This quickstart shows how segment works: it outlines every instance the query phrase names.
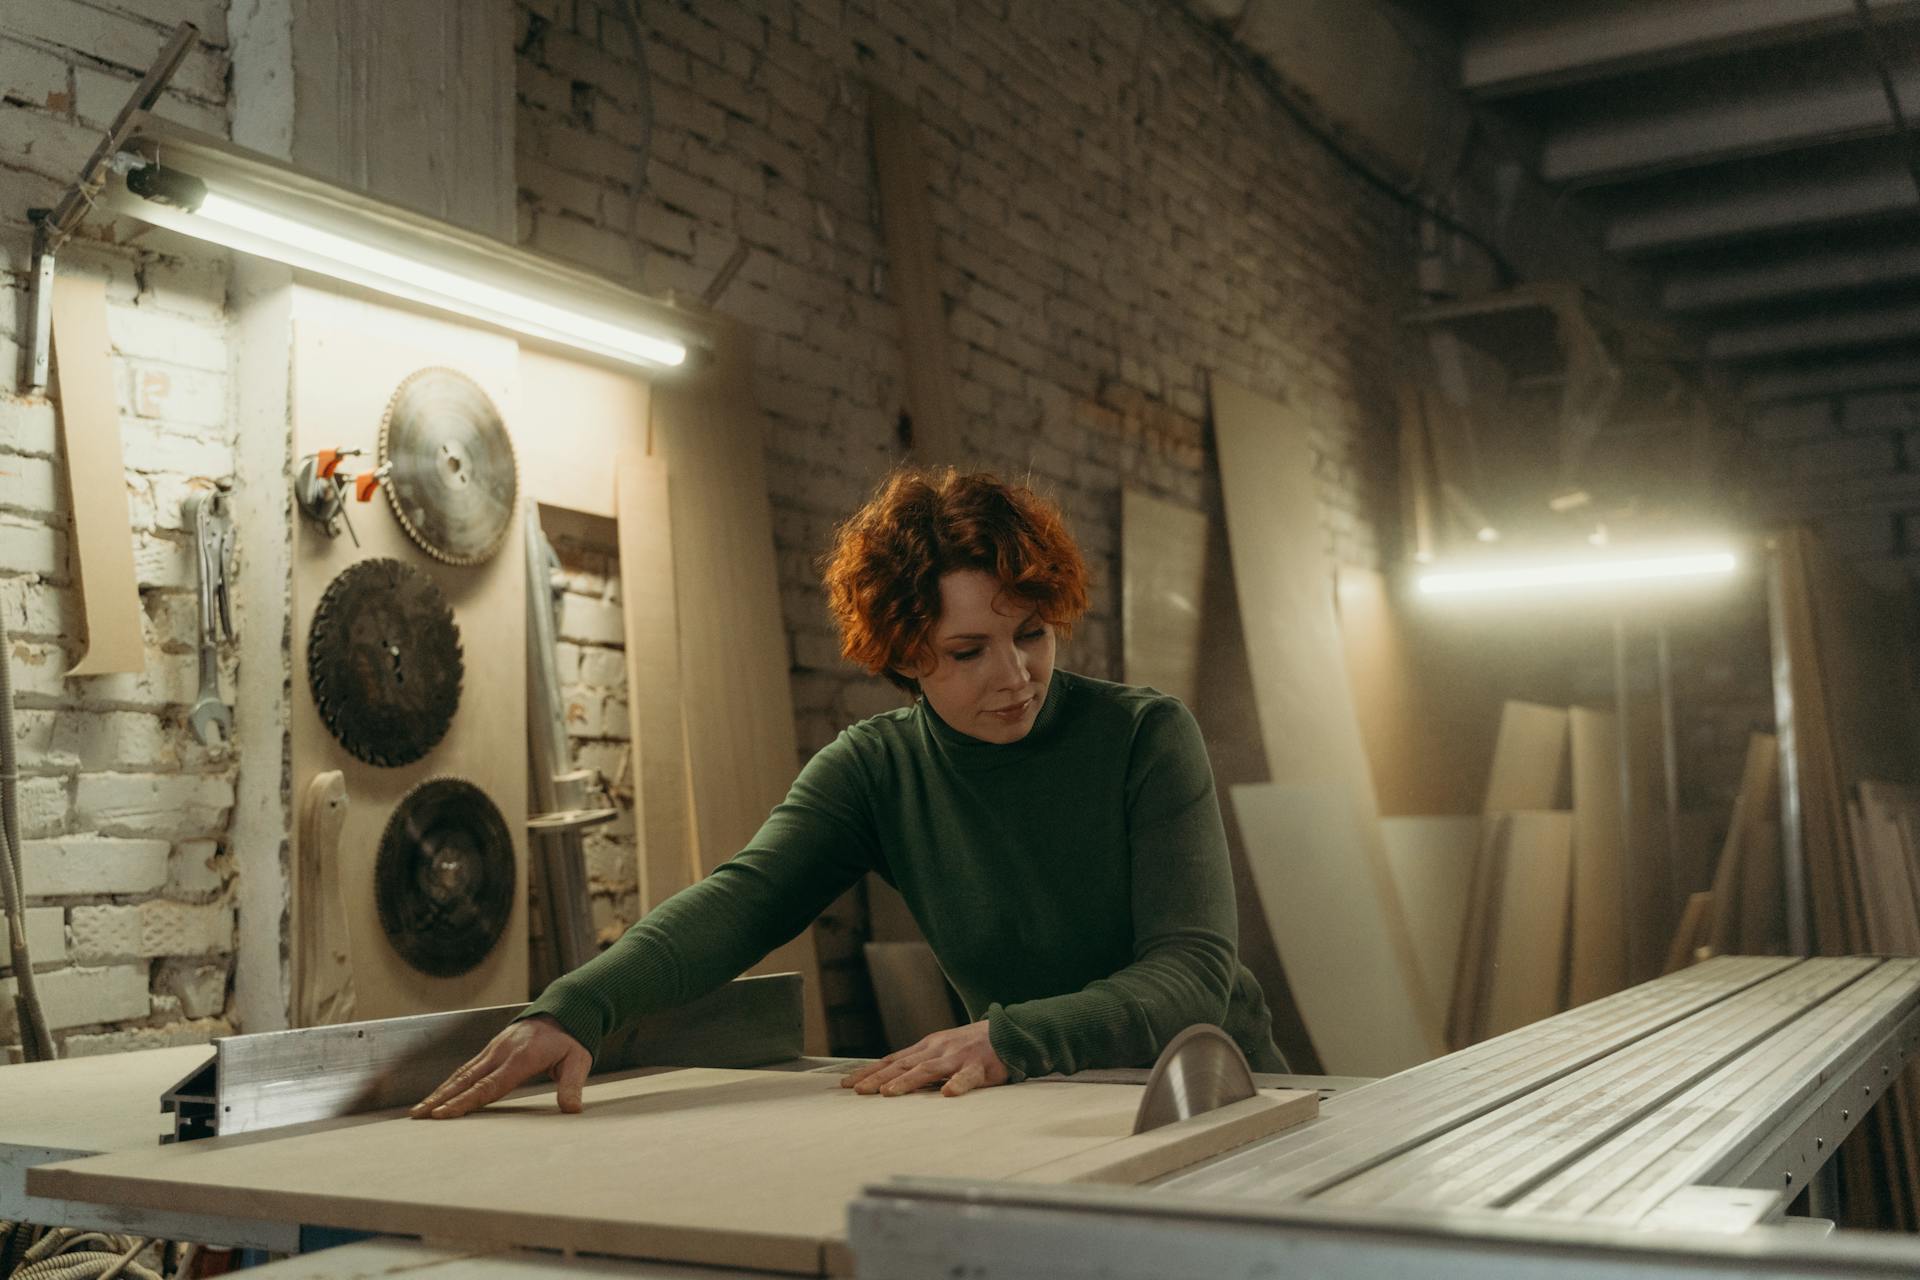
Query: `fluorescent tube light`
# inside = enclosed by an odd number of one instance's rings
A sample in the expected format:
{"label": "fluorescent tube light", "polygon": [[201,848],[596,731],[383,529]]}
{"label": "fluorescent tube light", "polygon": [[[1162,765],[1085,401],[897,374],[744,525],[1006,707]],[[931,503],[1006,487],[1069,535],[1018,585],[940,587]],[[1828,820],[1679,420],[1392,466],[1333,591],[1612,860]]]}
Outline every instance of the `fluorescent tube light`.
{"label": "fluorescent tube light", "polygon": [[1729,575],[1738,567],[1738,557],[1730,549],[1605,559],[1590,558],[1432,571],[1418,577],[1418,590],[1425,595],[1450,595],[1602,585],[1692,577]]}
{"label": "fluorescent tube light", "polygon": [[683,363],[688,352],[683,344],[598,320],[269,212],[210,189],[186,225],[209,224],[206,238],[379,291],[445,308],[512,330],[581,347],[636,363],[670,367]]}
{"label": "fluorescent tube light", "polygon": [[398,299],[416,303],[620,364],[661,371],[685,364],[691,348],[710,345],[717,325],[712,317],[644,294],[574,266],[306,174],[290,166],[156,117],[139,116],[95,207]]}

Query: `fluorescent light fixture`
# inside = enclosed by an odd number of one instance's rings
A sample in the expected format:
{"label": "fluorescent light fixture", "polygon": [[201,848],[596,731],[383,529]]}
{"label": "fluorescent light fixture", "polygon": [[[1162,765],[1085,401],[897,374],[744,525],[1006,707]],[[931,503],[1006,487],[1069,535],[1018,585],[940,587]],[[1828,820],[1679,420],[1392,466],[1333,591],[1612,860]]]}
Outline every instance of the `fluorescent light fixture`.
{"label": "fluorescent light fixture", "polygon": [[1556,589],[1732,574],[1738,566],[1738,557],[1732,550],[1718,549],[1651,555],[1598,558],[1589,557],[1494,566],[1434,570],[1420,575],[1417,586],[1422,595],[1454,595]]}
{"label": "fluorescent light fixture", "polygon": [[646,370],[672,369],[688,360],[688,337],[700,337],[701,324],[685,312],[568,265],[312,178],[277,162],[149,116],[129,144],[135,177],[111,184],[100,204],[120,214],[395,298],[440,309],[525,336]]}

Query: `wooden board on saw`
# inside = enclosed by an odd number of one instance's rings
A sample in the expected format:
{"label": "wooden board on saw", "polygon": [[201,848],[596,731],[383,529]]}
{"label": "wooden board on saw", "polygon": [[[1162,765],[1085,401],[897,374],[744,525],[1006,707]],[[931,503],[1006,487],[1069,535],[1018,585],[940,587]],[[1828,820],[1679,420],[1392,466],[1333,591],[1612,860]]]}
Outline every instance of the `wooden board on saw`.
{"label": "wooden board on saw", "polygon": [[1427,817],[1385,817],[1380,820],[1388,857],[1422,965],[1435,1022],[1444,1023],[1450,1007],[1476,864],[1483,842],[1483,819],[1479,816],[1446,815]]}
{"label": "wooden board on saw", "polygon": [[1122,614],[1124,679],[1127,684],[1149,686],[1174,696],[1192,708],[1197,700],[1208,545],[1208,521],[1205,513],[1161,499],[1129,487],[1122,491]]}
{"label": "wooden board on saw", "polygon": [[689,766],[670,509],[670,479],[664,459],[629,449],[617,454],[616,500],[629,717],[631,775],[635,805],[640,911],[645,914],[698,877],[691,817],[692,783]]}
{"label": "wooden board on saw", "polygon": [[1469,642],[1452,627],[1416,624],[1402,613],[1388,580],[1376,571],[1344,565],[1337,569],[1336,603],[1347,675],[1382,816],[1476,815],[1482,812],[1484,790],[1493,753],[1500,698],[1495,689],[1498,665],[1487,662],[1484,639]]}
{"label": "wooden board on saw", "polygon": [[1347,682],[1333,602],[1333,574],[1325,556],[1308,423],[1303,415],[1218,377],[1212,383],[1213,415],[1232,564],[1271,785],[1233,788],[1249,859],[1275,943],[1325,1071],[1380,1076],[1415,1064],[1441,1052],[1440,1037],[1380,833],[1370,769]]}
{"label": "wooden board on saw", "polygon": [[116,389],[119,381],[112,365],[104,282],[98,279],[55,275],[51,300],[55,382],[60,408],[62,457],[69,495],[75,584],[86,626],[85,645],[67,676],[138,672],[145,669],[142,611],[136,576]]}
{"label": "wooden board on saw", "polygon": [[1502,709],[1498,733],[1483,806],[1483,813],[1555,809],[1560,805],[1566,772],[1569,726],[1568,709],[1521,702],[1507,702]]}
{"label": "wooden board on saw", "polygon": [[1626,857],[1616,718],[1613,714],[1576,706],[1569,711],[1572,771],[1573,825],[1573,908],[1570,930],[1569,1007],[1578,1006],[1627,987]]}
{"label": "wooden board on saw", "polygon": [[1057,1181],[1145,1181],[1307,1120],[1317,1113],[1316,1093],[1270,1091],[1203,1118],[1130,1135],[1141,1091],[1131,1086],[1030,1082],[949,1099],[928,1091],[896,1099],[856,1095],[831,1074],[694,1069],[647,1072],[588,1084],[584,1116],[561,1115],[544,1087],[454,1123],[365,1118],[295,1132],[215,1139],[38,1168],[29,1175],[33,1193],[190,1211],[205,1205],[222,1214],[356,1229],[806,1274],[851,1272],[844,1240],[846,1205],[866,1187],[902,1175]]}
{"label": "wooden board on saw", "polygon": [[[721,328],[711,366],[684,380],[655,384],[652,399],[652,449],[669,467],[669,492],[694,840],[699,874],[708,874],[747,845],[773,808],[783,800],[799,768],[786,624],[782,612],[765,467],[766,418],[754,400],[747,334],[736,327]],[[812,927],[748,972],[800,972],[805,980],[808,1052],[828,1052],[825,1012]]]}
{"label": "wooden board on saw", "polygon": [[518,454],[521,494],[547,505],[607,518],[616,517],[616,473],[607,465],[628,450],[644,452],[649,418],[650,384],[636,377],[530,346],[520,349],[518,367],[521,403],[538,416],[537,433]]}
{"label": "wooden board on saw", "polygon": [[[317,773],[341,771],[350,803],[340,832],[340,887],[346,902],[357,1017],[368,1019],[525,1001],[528,992],[525,568],[517,513],[500,552],[478,566],[452,566],[433,559],[411,541],[381,494],[351,512],[360,547],[343,532],[333,539],[294,515],[291,598],[291,763],[294,794],[301,795]],[[429,575],[447,599],[461,633],[464,669],[461,703],[445,738],[417,762],[394,768],[370,766],[346,752],[318,717],[307,672],[307,639],[315,606],[329,582],[348,565],[372,557],[392,557]],[[449,774],[471,781],[494,801],[512,834],[516,869],[513,908],[499,942],[478,966],[457,978],[435,978],[412,968],[389,943],[379,919],[372,877],[380,836],[398,801],[416,784]],[[490,396],[512,432],[518,416],[515,379],[517,344],[506,337],[297,285],[295,289],[291,412],[295,457],[332,447],[361,448],[363,465],[372,465],[388,400],[401,381],[420,368],[445,365],[473,378]],[[295,901],[290,916],[294,948],[317,913],[313,903]]]}

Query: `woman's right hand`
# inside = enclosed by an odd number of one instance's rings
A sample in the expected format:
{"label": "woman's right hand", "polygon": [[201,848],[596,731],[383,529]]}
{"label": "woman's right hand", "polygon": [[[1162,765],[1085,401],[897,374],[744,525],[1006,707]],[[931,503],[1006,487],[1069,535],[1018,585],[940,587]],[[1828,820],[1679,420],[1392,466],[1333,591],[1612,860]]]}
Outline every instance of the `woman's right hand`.
{"label": "woman's right hand", "polygon": [[590,1052],[548,1015],[541,1014],[509,1025],[408,1113],[414,1118],[448,1119],[462,1116],[491,1104],[529,1080],[546,1073],[556,1082],[558,1107],[561,1112],[576,1113],[582,1110],[581,1094],[593,1061]]}

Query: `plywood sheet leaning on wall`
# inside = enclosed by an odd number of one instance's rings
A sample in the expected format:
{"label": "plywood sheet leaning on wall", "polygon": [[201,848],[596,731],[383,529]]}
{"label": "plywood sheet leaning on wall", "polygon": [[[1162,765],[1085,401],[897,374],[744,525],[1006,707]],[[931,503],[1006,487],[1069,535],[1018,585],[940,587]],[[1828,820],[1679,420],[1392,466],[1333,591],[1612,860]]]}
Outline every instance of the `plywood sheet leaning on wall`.
{"label": "plywood sheet leaning on wall", "polygon": [[1573,901],[1570,942],[1569,1007],[1578,1006],[1627,987],[1626,857],[1616,715],[1575,706],[1569,713],[1572,772],[1573,832]]}
{"label": "plywood sheet leaning on wall", "polygon": [[[1751,734],[1739,787],[1710,888],[1711,911],[1703,942],[1715,955],[1735,952],[1744,900],[1751,894],[1757,898],[1767,891],[1767,868],[1759,864],[1771,861],[1777,870],[1778,851],[1768,838],[1778,827],[1778,742],[1772,734]],[[1757,914],[1760,908],[1757,902],[1749,909]]]}
{"label": "plywood sheet leaning on wall", "polygon": [[136,576],[116,389],[118,380],[112,366],[104,283],[100,280],[55,275],[52,293],[52,329],[64,468],[68,488],[76,585],[86,628],[86,645],[67,676],[141,672],[145,667],[142,612]]}
{"label": "plywood sheet leaning on wall", "polygon": [[[669,490],[694,838],[700,875],[708,874],[747,845],[773,808],[783,800],[799,768],[786,628],[781,606],[765,468],[765,417],[755,401],[746,332],[726,327],[718,337],[713,365],[687,380],[656,383],[652,397],[653,445],[670,470]],[[748,972],[800,972],[805,980],[808,1052],[827,1053],[826,1021],[812,927]]]}
{"label": "plywood sheet leaning on wall", "polygon": [[1486,990],[1477,1039],[1490,1038],[1550,1016],[1564,1008],[1571,873],[1572,814],[1564,812],[1521,812],[1502,815],[1499,848],[1503,862],[1499,895],[1495,903]]}
{"label": "plywood sheet leaning on wall", "polygon": [[1260,897],[1290,985],[1325,1069],[1334,1073],[1386,1075],[1438,1054],[1441,1039],[1382,840],[1368,761],[1347,683],[1333,603],[1333,574],[1324,554],[1308,424],[1300,414],[1217,377],[1212,386],[1214,423],[1233,571],[1254,685],[1261,735],[1272,785],[1232,790]]}
{"label": "plywood sheet leaning on wall", "polygon": [[1483,805],[1483,813],[1554,809],[1560,806],[1566,772],[1570,715],[1568,709],[1521,702],[1509,702],[1504,705]]}
{"label": "plywood sheet leaning on wall", "polygon": [[1209,526],[1206,514],[1127,487],[1122,492],[1122,639],[1125,683],[1153,687],[1193,707],[1197,698]]}
{"label": "plywood sheet leaning on wall", "polygon": [[518,454],[522,492],[545,505],[607,518],[616,517],[616,473],[606,465],[627,451],[644,452],[648,420],[649,384],[634,376],[534,348],[525,348],[520,352],[519,369],[522,399],[528,408],[531,440]]}
{"label": "plywood sheet leaning on wall", "polygon": [[[300,795],[318,773],[339,770],[351,800],[339,837],[341,890],[346,902],[357,1017],[367,1019],[525,1001],[528,995],[526,673],[526,560],[510,549],[472,566],[445,564],[424,555],[395,518],[383,495],[352,510],[360,546],[344,534],[330,538],[299,518],[292,532],[290,741],[292,784]],[[328,584],[349,564],[385,556],[431,577],[452,611],[464,653],[461,700],[444,738],[419,759],[396,767],[373,766],[350,754],[320,721],[308,675],[308,639],[316,606]],[[394,390],[414,371],[438,365],[471,377],[492,400],[511,434],[521,430],[516,393],[517,345],[510,339],[459,324],[295,285],[291,404],[294,455],[335,447],[361,448],[367,466],[376,458],[383,414]],[[390,943],[380,920],[374,873],[381,834],[401,798],[418,785],[449,774],[478,786],[497,807],[511,838],[515,858],[512,908],[497,942],[476,967],[455,977],[432,977],[409,964]],[[518,549],[523,535],[517,510],[501,546]],[[295,949],[311,916],[304,912],[292,923]]]}
{"label": "plywood sheet leaning on wall", "polygon": [[691,796],[670,509],[671,481],[665,461],[630,448],[617,454],[615,484],[630,735],[630,770],[635,800],[640,911],[644,914],[693,882],[697,875],[690,809]]}
{"label": "plywood sheet leaning on wall", "polygon": [[1389,861],[1418,954],[1435,1023],[1445,1023],[1450,1008],[1473,882],[1482,843],[1483,818],[1452,815],[1428,817],[1386,817],[1380,821]]}
{"label": "plywood sheet leaning on wall", "polygon": [[1452,628],[1418,624],[1404,610],[1388,579],[1376,571],[1343,565],[1337,569],[1336,603],[1348,682],[1371,768],[1380,814],[1394,816],[1470,815],[1482,812],[1484,789],[1495,744],[1497,664],[1488,662],[1486,644],[1473,645]]}

